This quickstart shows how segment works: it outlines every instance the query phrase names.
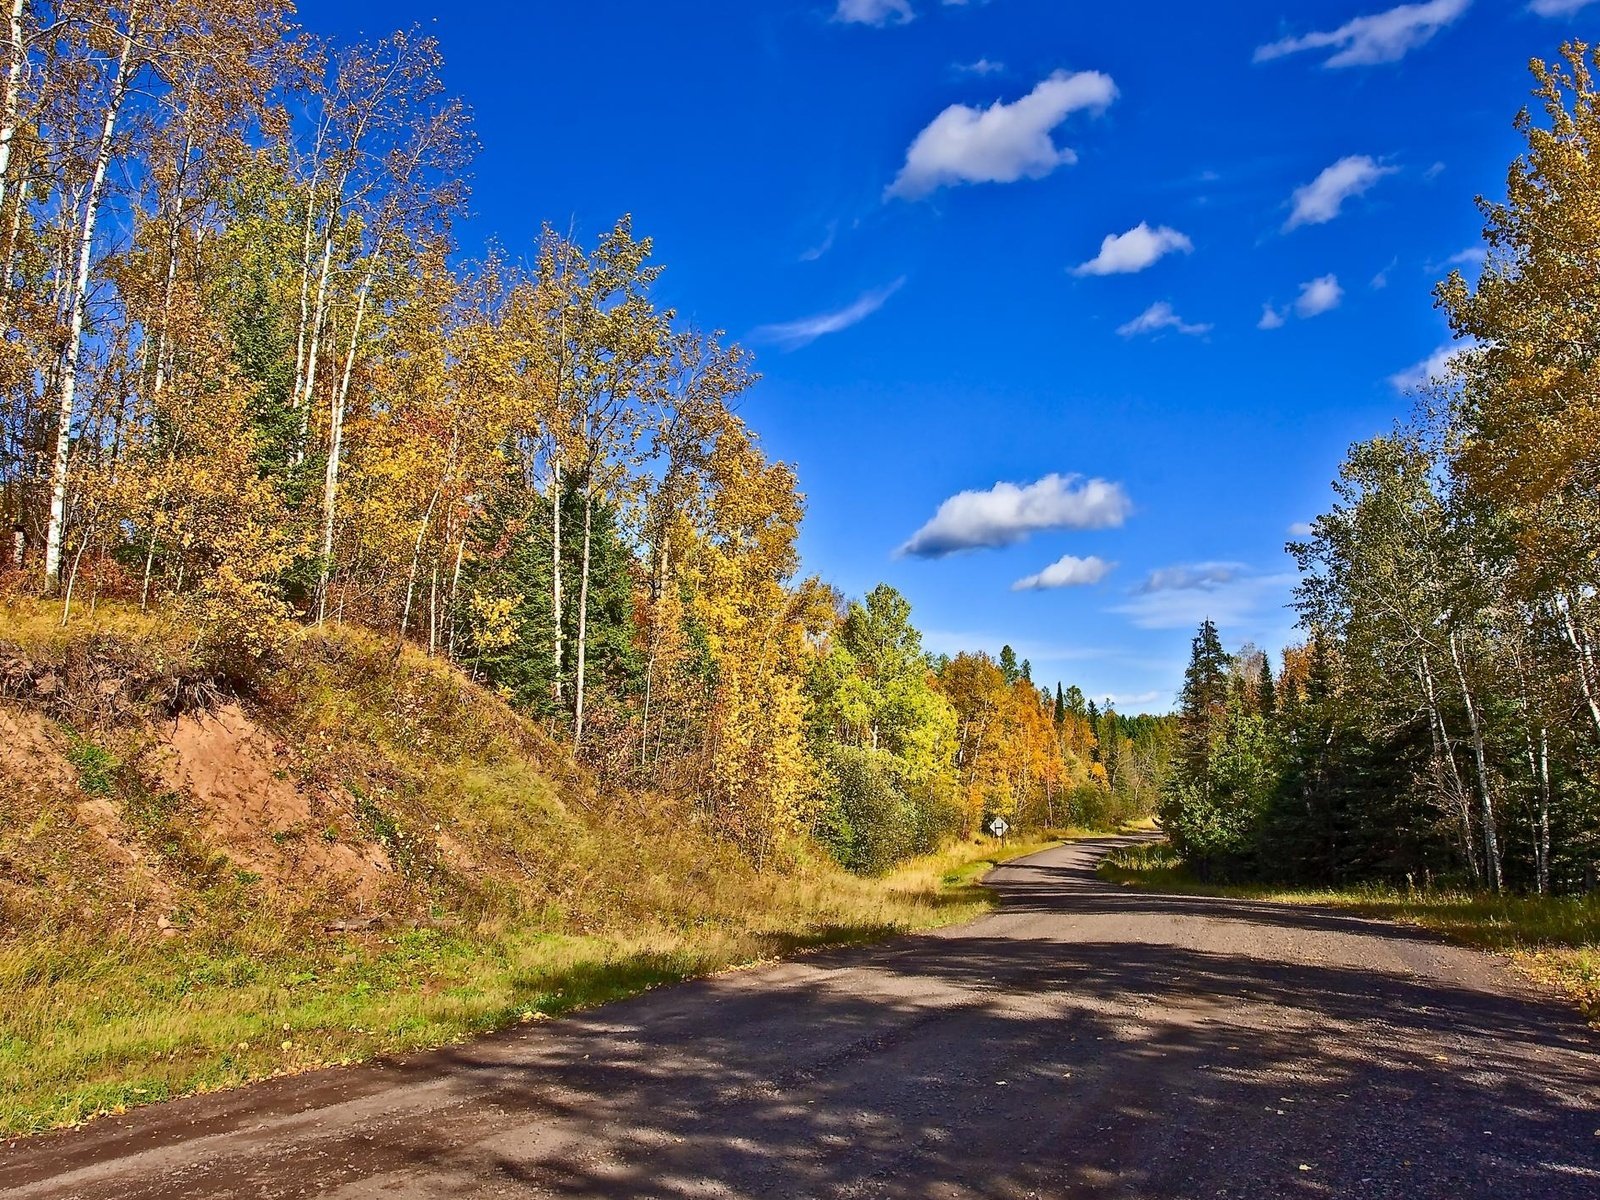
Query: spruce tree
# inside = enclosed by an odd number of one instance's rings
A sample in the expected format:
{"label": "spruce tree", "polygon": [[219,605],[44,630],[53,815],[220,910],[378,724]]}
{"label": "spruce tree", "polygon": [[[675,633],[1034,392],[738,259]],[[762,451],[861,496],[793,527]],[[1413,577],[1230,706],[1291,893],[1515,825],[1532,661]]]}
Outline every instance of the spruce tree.
{"label": "spruce tree", "polygon": [[1190,782],[1199,782],[1204,778],[1213,743],[1225,718],[1228,704],[1231,659],[1224,651],[1214,622],[1207,618],[1192,641],[1191,658],[1180,695],[1179,712],[1180,738],[1177,757],[1180,772]]}
{"label": "spruce tree", "polygon": [[1264,719],[1271,722],[1276,715],[1277,705],[1274,672],[1270,655],[1263,655],[1258,695],[1258,710]]}
{"label": "spruce tree", "polygon": [[1055,695],[1053,720],[1057,730],[1065,725],[1066,703],[1062,685],[1058,680]]}

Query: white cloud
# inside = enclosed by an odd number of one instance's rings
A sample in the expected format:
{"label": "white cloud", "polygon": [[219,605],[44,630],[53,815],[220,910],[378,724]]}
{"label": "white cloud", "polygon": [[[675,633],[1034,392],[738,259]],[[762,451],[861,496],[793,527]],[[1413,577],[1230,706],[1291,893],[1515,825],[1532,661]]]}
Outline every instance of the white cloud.
{"label": "white cloud", "polygon": [[1313,526],[1307,522],[1296,522],[1289,527],[1287,532],[1290,537],[1302,538],[1311,536],[1314,531]]}
{"label": "white cloud", "polygon": [[1150,267],[1167,254],[1175,252],[1192,253],[1193,242],[1184,234],[1170,227],[1162,226],[1152,229],[1148,223],[1143,222],[1121,235],[1111,234],[1104,238],[1097,256],[1075,268],[1073,273],[1080,276],[1089,275],[1099,276],[1136,273]]}
{"label": "white cloud", "polygon": [[1595,0],[1530,0],[1529,10],[1541,16],[1556,17],[1574,14],[1591,4]]}
{"label": "white cloud", "polygon": [[[1421,46],[1464,14],[1470,6],[1472,0],[1429,0],[1425,3],[1403,4],[1383,12],[1355,18],[1334,30],[1287,38],[1257,48],[1254,57],[1257,63],[1308,50],[1330,49],[1334,51],[1322,65],[1332,68],[1380,64],[1398,61],[1413,49]],[[1564,3],[1570,0],[1535,0],[1536,3]]]}
{"label": "white cloud", "polygon": [[972,63],[956,64],[955,69],[959,72],[981,76],[1004,73],[1006,68],[1004,63],[981,58]]}
{"label": "white cloud", "polygon": [[1170,329],[1186,335],[1196,336],[1208,333],[1214,327],[1210,324],[1191,324],[1186,322],[1176,313],[1171,304],[1165,301],[1160,301],[1153,304],[1137,317],[1118,328],[1117,333],[1126,338],[1144,334],[1151,334]]}
{"label": "white cloud", "polygon": [[1471,247],[1446,258],[1444,266],[1480,266],[1484,264],[1487,258],[1487,250],[1482,247]]}
{"label": "white cloud", "polygon": [[1396,172],[1397,168],[1382,165],[1368,155],[1344,157],[1321,172],[1315,180],[1296,189],[1292,196],[1293,210],[1284,228],[1287,232],[1302,225],[1327,223],[1338,217],[1345,201],[1365,193],[1383,177]]}
{"label": "white cloud", "polygon": [[[1026,658],[1036,665],[1044,663],[1072,663],[1118,659],[1138,668],[1151,665],[1135,659],[1129,659],[1101,644],[1086,646],[1019,639],[1014,631],[924,629],[921,643],[929,653],[954,655],[964,652],[983,651],[996,658],[1002,645],[1010,644],[1019,658]],[[1170,664],[1163,662],[1155,665],[1164,668]]]}
{"label": "white cloud", "polygon": [[908,0],[838,0],[834,20],[843,23],[857,23],[880,27],[892,23],[903,24],[914,19],[914,13]]}
{"label": "white cloud", "polygon": [[1285,323],[1285,316],[1270,304],[1265,304],[1263,308],[1262,315],[1256,326],[1261,330],[1275,330],[1283,327]]}
{"label": "white cloud", "polygon": [[1155,571],[1126,602],[1109,610],[1128,617],[1135,626],[1147,629],[1190,629],[1209,618],[1224,626],[1260,625],[1263,607],[1275,601],[1280,608],[1297,576],[1291,573],[1258,576],[1239,563],[1202,563],[1176,566]]}
{"label": "white cloud", "polygon": [[1012,591],[1043,590],[1099,584],[1116,566],[1096,556],[1079,558],[1069,554],[1035,574],[1016,581],[1012,586]]}
{"label": "white cloud", "polygon": [[1435,382],[1444,383],[1451,379],[1457,356],[1470,353],[1477,347],[1477,343],[1469,339],[1439,347],[1424,360],[1390,376],[1388,381],[1396,392],[1404,393],[1419,390]]}
{"label": "white cloud", "polygon": [[959,104],[948,107],[917,135],[908,151],[905,163],[885,196],[916,199],[943,187],[966,183],[1013,182],[1023,178],[1040,178],[1077,159],[1072,149],[1056,146],[1051,133],[1069,114],[1081,110],[1101,111],[1115,99],[1118,91],[1110,77],[1098,72],[1056,72],[1014,103],[997,102],[983,110]]}
{"label": "white cloud", "polygon": [[801,348],[823,336],[850,328],[878,311],[906,282],[904,276],[887,286],[868,292],[851,304],[840,310],[791,321],[766,325],[756,328],[750,335],[751,341],[775,344],[788,351]]}
{"label": "white cloud", "polygon": [[1309,319],[1333,310],[1341,303],[1344,293],[1336,275],[1328,274],[1301,285],[1300,293],[1295,302],[1295,312],[1301,319]]}
{"label": "white cloud", "polygon": [[805,262],[816,261],[825,256],[833,247],[836,241],[838,233],[838,220],[833,220],[828,223],[822,240],[813,246],[805,250],[800,256],[800,261]]}
{"label": "white cloud", "polygon": [[986,491],[964,491],[944,501],[931,519],[898,550],[896,554],[934,558],[969,549],[1001,547],[1019,543],[1033,533],[1048,530],[1082,530],[1120,527],[1131,513],[1132,503],[1121,484],[1054,473],[1024,487],[1003,481]]}
{"label": "white cloud", "polygon": [[1204,563],[1180,565],[1154,570],[1138,590],[1142,595],[1160,592],[1205,589],[1232,582],[1247,570],[1243,564],[1227,562],[1208,562]]}
{"label": "white cloud", "polygon": [[1148,691],[1139,693],[1121,693],[1109,694],[1104,697],[1105,702],[1118,708],[1130,708],[1170,699],[1167,693],[1159,691]]}

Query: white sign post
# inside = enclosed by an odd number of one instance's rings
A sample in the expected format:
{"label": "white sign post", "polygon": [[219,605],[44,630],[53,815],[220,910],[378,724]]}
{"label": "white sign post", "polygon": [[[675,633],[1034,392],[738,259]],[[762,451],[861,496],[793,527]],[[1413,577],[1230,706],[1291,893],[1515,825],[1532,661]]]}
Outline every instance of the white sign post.
{"label": "white sign post", "polygon": [[996,816],[991,823],[991,830],[992,834],[1001,840],[1003,845],[1010,827],[1003,817]]}

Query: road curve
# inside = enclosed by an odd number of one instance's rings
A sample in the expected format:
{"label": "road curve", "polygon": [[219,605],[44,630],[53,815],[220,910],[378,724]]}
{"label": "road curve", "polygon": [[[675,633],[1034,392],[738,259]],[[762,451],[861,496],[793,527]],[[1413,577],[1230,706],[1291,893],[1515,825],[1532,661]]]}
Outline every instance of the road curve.
{"label": "road curve", "polygon": [[1127,892],[1097,880],[1092,865],[1114,840],[1069,844],[997,870],[989,879],[1004,899],[997,913],[961,928],[724,975],[397,1062],[309,1075],[155,1107],[0,1149],[0,1195],[20,1197],[591,1197],[1274,1197],[1594,1200],[1600,1193],[1600,1047],[1572,1011],[1530,993],[1493,958],[1405,929],[1327,910]]}

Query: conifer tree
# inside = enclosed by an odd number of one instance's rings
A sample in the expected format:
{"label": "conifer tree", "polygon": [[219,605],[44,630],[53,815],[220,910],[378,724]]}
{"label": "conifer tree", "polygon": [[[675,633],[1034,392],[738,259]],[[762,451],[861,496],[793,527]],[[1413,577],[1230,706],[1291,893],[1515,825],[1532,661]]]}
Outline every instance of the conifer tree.
{"label": "conifer tree", "polygon": [[1258,692],[1258,710],[1263,718],[1270,722],[1276,715],[1277,705],[1275,679],[1270,655],[1264,655],[1262,660],[1260,680]]}

